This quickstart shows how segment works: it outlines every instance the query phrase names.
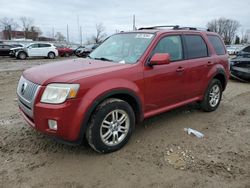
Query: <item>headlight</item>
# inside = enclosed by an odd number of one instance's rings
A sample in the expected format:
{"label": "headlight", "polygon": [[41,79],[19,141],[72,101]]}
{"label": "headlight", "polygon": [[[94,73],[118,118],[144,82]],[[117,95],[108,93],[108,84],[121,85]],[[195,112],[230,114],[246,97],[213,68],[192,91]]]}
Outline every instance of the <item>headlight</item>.
{"label": "headlight", "polygon": [[75,98],[77,94],[79,88],[79,84],[49,84],[45,89],[42,96],[41,101],[41,102],[45,103],[58,104],[65,102],[66,99]]}

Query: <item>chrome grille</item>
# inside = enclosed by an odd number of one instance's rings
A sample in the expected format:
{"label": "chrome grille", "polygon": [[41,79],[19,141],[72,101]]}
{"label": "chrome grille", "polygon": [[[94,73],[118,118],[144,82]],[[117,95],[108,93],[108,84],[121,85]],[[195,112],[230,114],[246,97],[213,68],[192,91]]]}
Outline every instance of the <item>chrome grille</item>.
{"label": "chrome grille", "polygon": [[17,89],[17,93],[19,101],[19,105],[22,110],[29,116],[32,118],[33,118],[33,110],[34,102],[37,92],[40,87],[40,85],[34,83],[26,79],[22,76],[21,77],[19,81]]}

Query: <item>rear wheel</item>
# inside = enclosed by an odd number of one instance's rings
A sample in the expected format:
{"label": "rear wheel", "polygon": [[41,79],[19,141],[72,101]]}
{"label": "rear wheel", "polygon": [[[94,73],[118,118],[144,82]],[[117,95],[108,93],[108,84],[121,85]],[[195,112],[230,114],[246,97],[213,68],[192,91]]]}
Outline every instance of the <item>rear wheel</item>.
{"label": "rear wheel", "polygon": [[213,79],[210,83],[206,91],[203,101],[201,103],[201,107],[204,111],[209,112],[216,110],[220,103],[222,95],[222,87],[221,82],[217,79]]}
{"label": "rear wheel", "polygon": [[48,58],[50,59],[54,59],[55,57],[55,53],[51,52],[48,53]]}
{"label": "rear wheel", "polygon": [[24,52],[19,52],[17,57],[19,58],[17,59],[25,60],[27,58],[27,54]]}
{"label": "rear wheel", "polygon": [[116,99],[108,99],[100,104],[97,108],[92,117],[88,128],[86,133],[86,137],[90,146],[98,152],[103,153],[108,153],[116,151],[123,147],[128,141],[131,135],[135,125],[135,116],[133,110],[130,105],[126,102],[122,100]]}

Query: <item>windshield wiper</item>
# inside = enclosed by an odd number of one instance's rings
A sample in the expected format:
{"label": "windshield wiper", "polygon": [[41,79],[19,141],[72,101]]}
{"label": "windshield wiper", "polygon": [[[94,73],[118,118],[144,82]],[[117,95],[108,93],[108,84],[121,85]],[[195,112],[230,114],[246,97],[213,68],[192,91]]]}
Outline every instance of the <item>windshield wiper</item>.
{"label": "windshield wiper", "polygon": [[98,58],[93,58],[96,60],[108,61],[112,62],[114,60],[112,60],[102,57]]}

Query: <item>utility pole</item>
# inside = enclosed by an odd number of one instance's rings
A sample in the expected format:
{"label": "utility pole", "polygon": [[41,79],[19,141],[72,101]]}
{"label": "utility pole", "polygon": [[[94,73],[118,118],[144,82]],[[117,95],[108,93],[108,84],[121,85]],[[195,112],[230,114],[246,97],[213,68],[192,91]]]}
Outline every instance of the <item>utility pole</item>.
{"label": "utility pole", "polygon": [[54,39],[55,38],[54,29],[54,25],[52,28],[52,38]]}
{"label": "utility pole", "polygon": [[77,29],[79,37],[79,40],[81,40],[80,33],[79,18],[79,15],[77,13]]}
{"label": "utility pole", "polygon": [[82,26],[80,26],[80,43],[82,47]]}
{"label": "utility pole", "polygon": [[135,21],[135,13],[133,16],[133,30],[136,30]]}
{"label": "utility pole", "polygon": [[68,23],[67,26],[67,44],[69,44],[69,32]]}

